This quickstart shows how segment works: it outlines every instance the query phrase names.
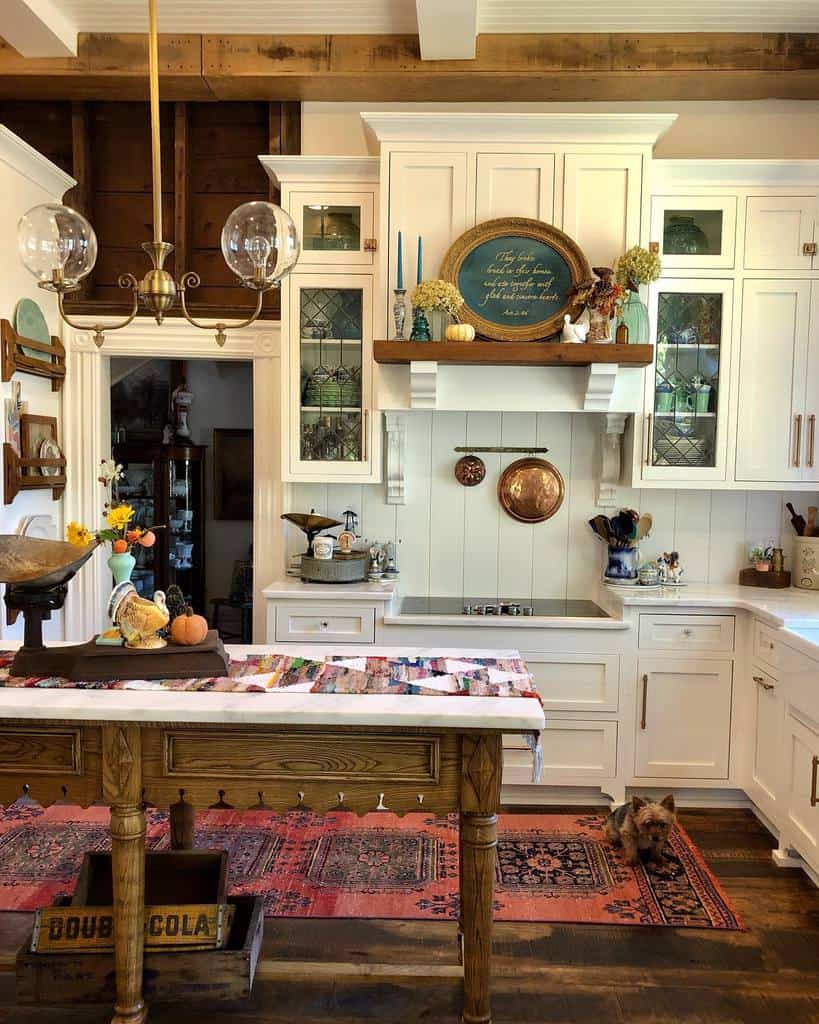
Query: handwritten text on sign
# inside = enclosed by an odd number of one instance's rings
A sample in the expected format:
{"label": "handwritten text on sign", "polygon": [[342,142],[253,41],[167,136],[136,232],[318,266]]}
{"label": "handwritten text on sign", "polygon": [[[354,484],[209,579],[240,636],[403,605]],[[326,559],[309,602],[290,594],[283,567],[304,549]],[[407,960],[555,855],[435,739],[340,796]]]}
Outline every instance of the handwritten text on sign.
{"label": "handwritten text on sign", "polygon": [[458,273],[458,286],[468,307],[484,320],[506,327],[522,327],[537,324],[554,316],[569,302],[568,294],[573,284],[570,266],[559,252],[540,240],[522,236],[504,236],[490,239],[476,246],[464,259]]}

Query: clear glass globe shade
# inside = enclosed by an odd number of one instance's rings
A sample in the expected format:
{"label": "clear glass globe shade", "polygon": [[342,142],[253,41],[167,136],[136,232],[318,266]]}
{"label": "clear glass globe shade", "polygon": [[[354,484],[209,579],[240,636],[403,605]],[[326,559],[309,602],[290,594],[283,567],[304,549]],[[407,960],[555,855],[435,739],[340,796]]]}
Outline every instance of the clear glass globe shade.
{"label": "clear glass globe shade", "polygon": [[18,224],[18,250],[24,266],[41,282],[52,285],[56,278],[70,288],[76,285],[92,271],[97,258],[97,239],[93,228],[86,218],[72,208],[53,203],[34,207],[22,216]]}
{"label": "clear glass globe shade", "polygon": [[229,215],[222,230],[221,241],[222,252],[229,267],[247,286],[257,288],[266,287],[278,281],[289,273],[295,264],[300,253],[300,244],[295,223],[281,207],[265,201],[252,201],[239,206]]}

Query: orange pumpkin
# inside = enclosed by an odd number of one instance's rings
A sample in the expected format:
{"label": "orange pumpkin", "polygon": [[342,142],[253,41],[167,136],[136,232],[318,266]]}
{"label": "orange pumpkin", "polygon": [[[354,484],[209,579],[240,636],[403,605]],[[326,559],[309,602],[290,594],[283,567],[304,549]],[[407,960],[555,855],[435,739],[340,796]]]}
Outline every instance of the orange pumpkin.
{"label": "orange pumpkin", "polygon": [[171,637],[173,641],[179,644],[192,646],[201,643],[205,638],[208,632],[208,624],[206,619],[202,616],[194,613],[191,607],[187,606],[184,613],[176,617],[171,624]]}

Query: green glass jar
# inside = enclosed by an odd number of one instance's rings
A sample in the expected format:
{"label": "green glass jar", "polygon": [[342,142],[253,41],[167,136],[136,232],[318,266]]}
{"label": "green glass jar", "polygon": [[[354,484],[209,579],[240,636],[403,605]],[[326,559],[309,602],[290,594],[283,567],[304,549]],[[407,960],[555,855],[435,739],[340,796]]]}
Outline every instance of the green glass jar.
{"label": "green glass jar", "polygon": [[650,330],[648,312],[637,292],[629,291],[626,299],[621,308],[618,324],[624,324],[628,329],[628,341],[632,344],[645,344],[649,342],[650,336]]}

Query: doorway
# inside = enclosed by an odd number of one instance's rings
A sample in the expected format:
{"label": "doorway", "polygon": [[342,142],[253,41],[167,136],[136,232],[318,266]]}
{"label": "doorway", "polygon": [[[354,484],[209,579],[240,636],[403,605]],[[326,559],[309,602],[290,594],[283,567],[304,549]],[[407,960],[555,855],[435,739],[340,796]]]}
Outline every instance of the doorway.
{"label": "doorway", "polygon": [[116,356],[110,358],[110,413],[112,456],[123,467],[124,477],[119,484],[119,500],[133,505],[139,525],[155,527],[156,542],[151,548],[134,547],[137,562],[131,579],[141,595],[150,599],[157,590],[203,614],[226,642],[251,643],[253,616],[253,365],[250,360],[200,359],[185,360]]}

